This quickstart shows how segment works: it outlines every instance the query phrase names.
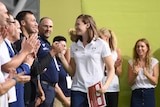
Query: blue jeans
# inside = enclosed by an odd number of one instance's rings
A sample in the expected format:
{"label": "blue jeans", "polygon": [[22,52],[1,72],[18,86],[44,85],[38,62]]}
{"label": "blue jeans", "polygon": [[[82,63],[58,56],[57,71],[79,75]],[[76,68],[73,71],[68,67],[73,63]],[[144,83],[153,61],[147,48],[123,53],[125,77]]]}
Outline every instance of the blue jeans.
{"label": "blue jeans", "polygon": [[154,88],[151,88],[147,89],[136,89],[132,91],[131,102],[131,107],[155,107],[155,101]]}
{"label": "blue jeans", "polygon": [[43,90],[45,94],[45,101],[38,107],[53,107],[53,104],[56,92],[55,91],[55,87],[54,87],[50,85],[48,85],[41,83]]}
{"label": "blue jeans", "polygon": [[78,91],[71,91],[71,107],[89,107],[87,96],[87,93],[85,93]]}

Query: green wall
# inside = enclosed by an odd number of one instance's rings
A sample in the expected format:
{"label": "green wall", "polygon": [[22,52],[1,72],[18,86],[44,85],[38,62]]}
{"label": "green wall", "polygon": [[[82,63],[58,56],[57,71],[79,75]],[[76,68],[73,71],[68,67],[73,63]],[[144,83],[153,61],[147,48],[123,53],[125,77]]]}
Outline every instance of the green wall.
{"label": "green wall", "polygon": [[53,29],[52,38],[51,36],[50,41],[52,41],[53,37],[57,35],[61,35],[66,36],[67,40],[68,38],[68,44],[67,42],[68,46],[69,46],[71,42],[69,38],[68,31],[69,29],[74,27],[75,20],[78,15],[81,14],[81,1],[79,0],[40,0],[40,18],[45,17],[43,16],[47,16],[51,18],[52,18],[54,26]]}
{"label": "green wall", "polygon": [[[68,41],[68,45],[69,47],[71,42],[70,42],[68,33],[68,29],[74,27],[75,20],[78,15],[82,13],[84,13],[89,14],[93,16],[99,28],[102,27],[106,27],[114,31],[117,37],[118,41],[118,45],[122,52],[123,58],[123,72],[121,77],[120,78],[120,83],[121,89],[119,99],[119,107],[129,107],[131,90],[127,83],[127,63],[128,59],[132,57],[132,49],[137,39],[141,38],[143,37],[148,39],[152,48],[153,55],[159,60],[160,60],[160,48],[159,44],[160,38],[159,36],[160,32],[159,27],[160,29],[160,1],[156,0],[136,0],[132,1],[124,0],[89,0],[68,0],[64,1],[58,0],[47,0],[47,2],[43,0],[41,0],[40,7],[40,17],[47,16],[51,17],[53,19],[54,23],[54,31],[53,35],[50,39],[50,40],[56,35],[62,35],[66,36],[69,42]],[[160,106],[160,102],[157,101],[160,99],[160,86],[158,85],[156,89],[156,99],[157,107]]]}

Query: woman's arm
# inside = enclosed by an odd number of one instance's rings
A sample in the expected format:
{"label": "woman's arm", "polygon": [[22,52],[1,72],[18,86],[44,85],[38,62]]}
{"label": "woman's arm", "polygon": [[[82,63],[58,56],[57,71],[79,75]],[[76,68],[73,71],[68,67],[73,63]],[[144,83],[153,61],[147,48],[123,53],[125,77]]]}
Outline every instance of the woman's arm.
{"label": "woman's arm", "polygon": [[115,74],[115,72],[113,60],[111,54],[110,56],[104,57],[103,60],[107,68],[108,73],[106,74],[108,74],[107,77],[107,78],[104,85],[103,85],[102,89],[98,90],[98,92],[103,93],[105,93],[111,82]]}
{"label": "woman's arm", "polygon": [[149,80],[151,84],[156,85],[158,84],[159,72],[159,67],[158,62],[153,68],[153,75],[150,74],[146,69],[147,68],[142,69],[144,70],[144,74]]}
{"label": "woman's arm", "polygon": [[70,63],[68,63],[65,57],[62,53],[58,53],[60,54],[58,55],[63,65],[63,66],[67,72],[70,76],[74,76],[75,71],[76,67],[76,66],[75,62],[73,58],[70,59]]}
{"label": "woman's arm", "polygon": [[65,54],[64,55],[68,63],[70,63],[70,49],[67,49]]}
{"label": "woman's arm", "polygon": [[123,61],[120,49],[118,47],[117,51],[116,49],[118,57],[115,63],[115,72],[119,77],[121,75],[122,71],[122,61]]}
{"label": "woman's arm", "polygon": [[128,63],[128,81],[129,85],[131,85],[132,86],[135,82],[135,80],[137,76],[139,71],[137,70],[139,69],[133,69],[131,65]]}

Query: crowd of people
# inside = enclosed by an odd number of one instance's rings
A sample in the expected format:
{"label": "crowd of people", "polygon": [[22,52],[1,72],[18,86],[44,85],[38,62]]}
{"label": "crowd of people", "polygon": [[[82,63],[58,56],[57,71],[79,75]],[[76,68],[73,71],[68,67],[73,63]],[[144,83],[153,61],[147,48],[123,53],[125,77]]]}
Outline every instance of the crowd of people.
{"label": "crowd of people", "polygon": [[[86,14],[82,14],[78,16],[75,22],[75,28],[69,31],[70,37],[72,42],[71,46],[67,50],[67,40],[64,36],[58,35],[54,37],[51,44],[48,39],[50,38],[53,31],[53,23],[52,19],[48,17],[42,17],[38,23],[33,13],[29,10],[21,11],[17,14],[15,18],[8,11],[5,5],[0,1],[0,74],[0,107],[89,107],[90,103],[88,99],[88,87],[92,86],[100,82],[102,87],[96,89],[96,93],[104,95],[105,103],[105,107],[118,107],[118,101],[120,89],[119,78],[122,72],[122,64],[123,60],[120,48],[118,48],[116,36],[112,30],[105,28],[98,29],[92,16]],[[133,58],[128,61],[128,82],[132,90],[130,107],[156,107],[155,100],[154,89],[158,83],[159,71],[159,61],[151,56],[151,48],[147,39],[143,38],[136,41],[133,51]]]}

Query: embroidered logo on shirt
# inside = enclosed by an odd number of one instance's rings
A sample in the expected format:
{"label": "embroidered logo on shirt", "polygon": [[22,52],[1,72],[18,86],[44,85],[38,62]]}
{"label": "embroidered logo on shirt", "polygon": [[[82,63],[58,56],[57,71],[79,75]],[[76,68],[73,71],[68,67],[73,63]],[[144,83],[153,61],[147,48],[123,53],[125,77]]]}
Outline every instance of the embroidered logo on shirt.
{"label": "embroidered logo on shirt", "polygon": [[96,51],[96,47],[92,47],[93,52],[95,49]]}
{"label": "embroidered logo on shirt", "polygon": [[49,48],[47,48],[45,44],[42,44],[43,48],[43,50],[49,50]]}
{"label": "embroidered logo on shirt", "polygon": [[45,47],[45,44],[42,44],[43,47]]}

